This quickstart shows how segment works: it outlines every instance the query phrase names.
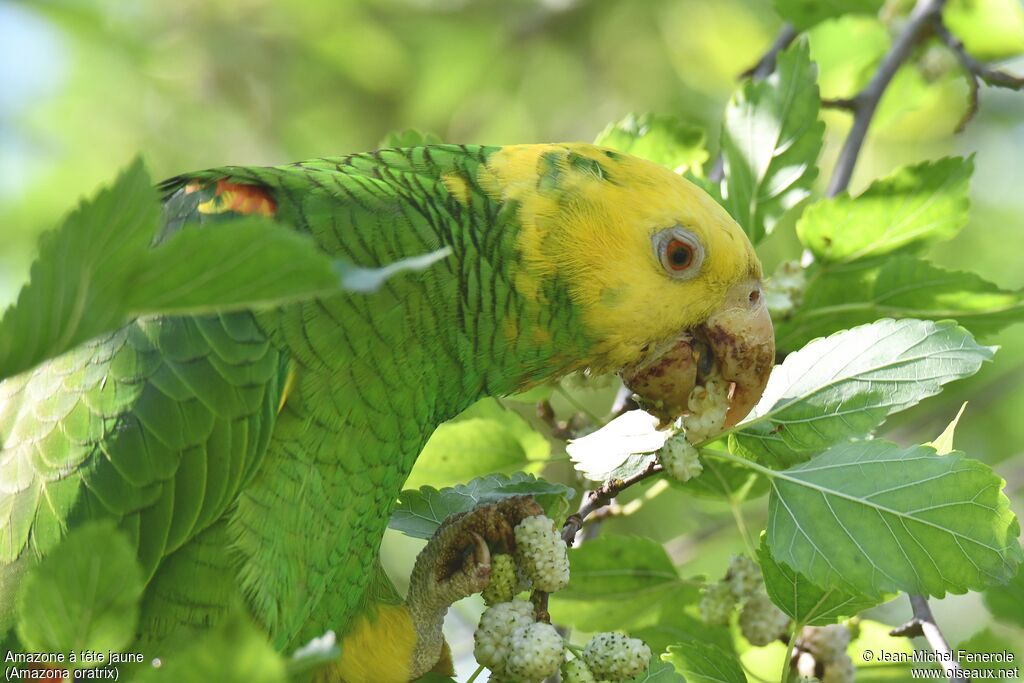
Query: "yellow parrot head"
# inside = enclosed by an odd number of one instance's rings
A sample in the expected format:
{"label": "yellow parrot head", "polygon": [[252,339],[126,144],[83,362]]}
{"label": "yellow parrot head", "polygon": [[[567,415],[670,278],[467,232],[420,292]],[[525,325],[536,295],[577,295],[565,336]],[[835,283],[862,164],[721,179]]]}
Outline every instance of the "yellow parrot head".
{"label": "yellow parrot head", "polygon": [[727,212],[700,188],[666,168],[619,152],[584,144],[506,146],[488,159],[484,186],[517,204],[520,226],[518,249],[525,267],[516,288],[528,297],[536,284],[556,275],[564,280],[592,345],[585,363],[596,372],[617,371],[642,400],[643,406],[667,423],[685,412],[691,388],[714,376],[724,379],[731,388],[727,427],[740,421],[759,400],[774,362],[774,335],[761,284],[762,267],[747,236]]}

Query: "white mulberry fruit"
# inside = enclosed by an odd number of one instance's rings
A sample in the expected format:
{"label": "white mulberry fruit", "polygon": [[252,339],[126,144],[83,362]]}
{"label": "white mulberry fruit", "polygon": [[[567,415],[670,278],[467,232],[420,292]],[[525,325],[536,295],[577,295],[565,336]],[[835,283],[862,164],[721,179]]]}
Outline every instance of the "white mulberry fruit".
{"label": "white mulberry fruit", "polygon": [[566,662],[562,667],[562,683],[597,683],[597,680],[585,662],[581,659],[577,658]]}
{"label": "white mulberry fruit", "polygon": [[760,591],[763,585],[763,578],[759,567],[752,559],[745,555],[733,555],[726,576],[727,581],[736,599],[741,600]]}
{"label": "white mulberry fruit", "polygon": [[633,678],[646,670],[651,656],[651,650],[642,640],[630,638],[619,632],[607,632],[595,635],[584,649],[583,658],[593,675],[600,678],[623,681]]}
{"label": "white mulberry fruit", "polygon": [[728,624],[737,602],[730,585],[726,582],[719,582],[706,586],[699,604],[700,613],[704,622],[711,626],[723,626]]}
{"label": "white mulberry fruit", "polygon": [[698,450],[682,435],[674,435],[668,439],[664,445],[658,452],[658,459],[667,475],[680,482],[685,482],[700,475],[703,469]]}
{"label": "white mulberry fruit", "polygon": [[566,544],[557,531],[553,520],[543,515],[525,517],[515,528],[516,556],[519,564],[530,579],[535,589],[550,593],[560,590],[568,584],[570,571]]}
{"label": "white mulberry fruit", "polygon": [[489,582],[481,594],[487,606],[511,601],[517,592],[519,580],[514,559],[509,554],[496,554],[491,559],[491,573]]}
{"label": "white mulberry fruit", "polygon": [[513,633],[505,665],[506,673],[522,683],[537,683],[557,672],[563,659],[564,647],[563,639],[554,626],[546,623],[535,623],[519,628]]}
{"label": "white mulberry fruit", "polygon": [[801,647],[811,652],[818,661],[827,666],[831,662],[842,658],[845,654],[851,640],[850,630],[843,624],[833,624],[822,627],[806,627],[801,634]]}
{"label": "white mulberry fruit", "polygon": [[534,607],[530,602],[522,600],[514,600],[489,607],[482,615],[474,636],[474,655],[478,663],[488,668],[499,675],[504,673],[506,661],[513,633],[520,628],[535,623]]}
{"label": "white mulberry fruit", "polygon": [[785,633],[789,622],[789,617],[773,604],[767,595],[761,591],[748,596],[741,612],[739,621],[740,629],[744,636],[753,646],[765,646],[776,640]]}
{"label": "white mulberry fruit", "polygon": [[693,444],[700,443],[717,434],[723,430],[729,405],[728,394],[728,385],[719,379],[713,378],[707,380],[704,386],[697,386],[692,389],[688,401],[689,414],[682,419],[686,439]]}
{"label": "white mulberry fruit", "polygon": [[851,658],[844,653],[839,657],[826,664],[822,683],[853,683],[856,675],[856,668]]}

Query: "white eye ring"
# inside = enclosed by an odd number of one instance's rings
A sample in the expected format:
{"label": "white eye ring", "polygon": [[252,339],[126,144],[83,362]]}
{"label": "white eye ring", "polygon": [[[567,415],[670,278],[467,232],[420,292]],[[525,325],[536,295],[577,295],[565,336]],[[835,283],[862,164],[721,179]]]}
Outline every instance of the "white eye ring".
{"label": "white eye ring", "polygon": [[681,280],[687,280],[694,277],[699,273],[705,257],[704,248],[693,233],[679,226],[658,231],[653,238],[653,243],[655,255],[668,275],[674,279]]}

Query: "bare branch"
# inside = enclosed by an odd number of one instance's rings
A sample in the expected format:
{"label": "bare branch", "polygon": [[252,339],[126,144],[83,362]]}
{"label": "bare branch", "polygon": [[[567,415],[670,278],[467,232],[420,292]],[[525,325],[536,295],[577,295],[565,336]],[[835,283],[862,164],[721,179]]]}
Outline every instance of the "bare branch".
{"label": "bare branch", "polygon": [[569,516],[563,527],[562,536],[566,543],[571,546],[575,538],[588,516],[611,503],[616,496],[627,488],[661,472],[662,468],[655,460],[650,465],[642,471],[628,478],[608,481],[596,489],[586,492],[577,513]]}
{"label": "bare branch", "polygon": [[778,54],[786,49],[795,40],[799,33],[791,24],[786,23],[780,30],[767,52],[753,65],[740,74],[740,78],[749,78],[754,81],[763,80],[774,72]]}
{"label": "bare branch", "polygon": [[891,631],[890,635],[901,637],[924,637],[933,651],[941,656],[941,662],[947,678],[951,680],[972,680],[968,672],[963,669],[953,656],[949,645],[937,624],[926,598],[920,595],[908,595],[913,611],[913,618],[902,626]]}
{"label": "bare branch", "polygon": [[908,59],[915,45],[930,34],[936,18],[941,18],[941,12],[946,0],[918,0],[903,30],[896,38],[890,50],[883,59],[878,69],[865,89],[854,98],[854,121],[839,157],[826,194],[831,197],[847,189],[870,124],[883,94],[898,70]]}

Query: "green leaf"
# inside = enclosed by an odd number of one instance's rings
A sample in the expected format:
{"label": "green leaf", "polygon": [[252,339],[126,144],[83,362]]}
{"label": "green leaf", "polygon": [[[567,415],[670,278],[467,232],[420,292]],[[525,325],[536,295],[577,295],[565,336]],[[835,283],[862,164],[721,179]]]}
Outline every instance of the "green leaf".
{"label": "green leaf", "polygon": [[661,656],[663,660],[672,664],[676,671],[682,674],[688,683],[746,683],[747,679],[739,662],[734,655],[712,645],[698,641],[688,641],[669,647],[667,652]]}
{"label": "green leaf", "polygon": [[834,20],[818,24],[807,33],[812,59],[818,66],[818,84],[822,98],[849,98],[854,96],[866,86],[875,72],[879,63],[891,46],[891,36],[885,25],[876,18],[863,15],[845,15]]}
{"label": "green leaf", "polygon": [[636,629],[654,625],[657,620],[660,606],[667,601],[681,599],[686,603],[695,603],[699,599],[696,585],[682,580],[662,546],[651,539],[635,536],[603,535],[569,551],[571,581],[566,588],[551,596],[549,606],[553,621],[590,631]]}
{"label": "green leaf", "polygon": [[1024,293],[1020,290],[1004,290],[973,273],[946,270],[914,256],[900,255],[814,268],[809,273],[809,281],[800,306],[787,318],[777,321],[777,345],[784,349],[794,349],[817,337],[883,317],[931,319],[936,320],[952,318],[978,336],[991,336],[1012,323],[1024,321]]}
{"label": "green leaf", "polygon": [[625,683],[687,683],[687,681],[680,676],[672,665],[668,663],[652,659],[648,667],[648,670],[636,677],[624,682]]}
{"label": "green leaf", "polygon": [[[71,531],[54,549],[25,575],[17,595],[18,637],[28,651],[58,653],[78,652],[88,649],[104,653],[121,651],[134,640],[140,600],[144,588],[142,572],[133,547],[124,532],[117,529],[112,521],[87,523]],[[98,666],[104,662],[81,662],[80,666]]]}
{"label": "green leaf", "polygon": [[967,402],[964,401],[956,415],[943,431],[935,440],[925,445],[930,446],[935,449],[938,455],[944,455],[954,451],[954,446],[953,442],[956,428],[967,406]]}
{"label": "green leaf", "polygon": [[495,474],[477,478],[465,484],[439,489],[428,486],[402,492],[390,521],[390,527],[412,537],[424,539],[430,538],[442,521],[452,514],[467,511],[480,504],[490,503],[511,497],[529,495],[533,496],[550,517],[557,520],[566,513],[567,501],[575,497],[575,491],[566,485],[549,482],[526,473],[518,472],[511,475]]}
{"label": "green leaf", "polygon": [[875,440],[838,445],[809,461],[781,472],[763,471],[772,479],[766,537],[772,556],[820,586],[877,597],[896,591],[938,596],[980,589],[1010,580],[1024,557],[1018,539],[1020,526],[1001,490],[1003,482],[987,465],[956,452],[938,457],[932,448],[921,446],[903,449],[891,443]]}
{"label": "green leaf", "polygon": [[730,451],[778,468],[799,462],[837,442],[866,435],[883,423],[888,415],[913,406],[928,397],[937,394],[946,383],[974,374],[993,354],[993,348],[978,345],[967,331],[950,321],[882,320],[813,341],[775,368],[761,400],[748,419],[729,437]]}
{"label": "green leaf", "polygon": [[875,181],[861,194],[854,198],[845,193],[832,198],[822,199],[807,207],[797,223],[797,233],[802,243],[820,260],[826,262],[846,262],[873,256],[884,255],[903,248],[916,247],[955,236],[967,223],[969,206],[968,187],[974,161],[969,158],[950,157],[901,168],[890,175]]}
{"label": "green leaf", "polygon": [[[659,419],[642,410],[631,410],[617,417],[596,431],[574,440],[566,447],[566,451],[573,463],[576,470],[594,481],[604,481],[612,476],[615,471],[629,461],[632,456],[653,453],[663,446],[672,433],[668,430],[657,430]],[[633,457],[634,462],[640,461]]]}
{"label": "green leaf", "polygon": [[453,420],[439,426],[431,436],[417,460],[405,486],[411,489],[426,485],[438,487],[448,486],[490,473],[506,473],[526,469],[531,463],[545,459],[550,455],[550,442],[517,414],[504,408],[495,399],[484,399]]}
{"label": "green leaf", "polygon": [[846,14],[877,14],[885,0],[774,0],[774,5],[776,10],[782,18],[791,23],[798,29],[803,30],[823,21]]}
{"label": "green leaf", "polygon": [[758,551],[758,560],[768,595],[777,606],[797,623],[803,625],[826,625],[857,614],[880,603],[879,599],[856,594],[837,588],[822,588],[789,567],[773,560],[763,534]]}
{"label": "green leaf", "polygon": [[0,321],[0,380],[26,370],[89,339],[114,330],[132,318],[146,314],[191,314],[267,306],[339,291],[372,292],[395,273],[426,268],[449,253],[447,248],[371,269],[332,260],[310,238],[267,219],[249,217],[202,228],[191,224],[152,248],[151,244],[161,225],[160,204],[141,161],[134,162],[115,182],[70,214],[58,230],[42,235],[38,258],[32,267],[30,281]]}
{"label": "green leaf", "polygon": [[978,60],[985,61],[1003,60],[1024,53],[1024,5],[1018,0],[950,0],[944,9],[943,18],[946,25],[964,44],[966,51]]}
{"label": "green leaf", "polygon": [[725,461],[702,458],[704,470],[701,476],[693,478],[683,484],[670,479],[670,484],[698,496],[719,499],[732,499],[738,502],[754,499],[768,492],[768,483],[766,479],[744,467]]}
{"label": "green leaf", "polygon": [[722,148],[725,176],[722,193],[726,207],[755,244],[771,231],[782,214],[808,196],[811,184],[817,174],[816,160],[822,145],[824,124],[818,120],[819,100],[815,67],[810,60],[806,40],[801,40],[779,55],[776,71],[765,80],[747,82],[734,95],[726,110],[722,133]]}
{"label": "green leaf", "polygon": [[990,613],[998,620],[1024,627],[1024,572],[1019,571],[1005,586],[995,586],[988,589],[984,592],[984,602]]}
{"label": "green leaf", "polygon": [[426,132],[413,128],[408,128],[388,132],[381,140],[378,144],[378,148],[403,148],[437,144],[441,144],[443,141],[441,137],[431,132]]}
{"label": "green leaf", "polygon": [[285,660],[272,647],[265,634],[253,624],[242,608],[239,608],[213,629],[178,643],[177,647],[167,648],[167,655],[162,657],[160,668],[147,667],[133,681],[137,683],[207,683],[211,681],[244,681],[248,683],[283,683],[287,680]]}
{"label": "green leaf", "polygon": [[640,157],[669,168],[677,173],[683,173],[689,170],[699,172],[709,156],[705,146],[705,135],[703,129],[692,125],[675,116],[646,113],[638,115],[631,113],[620,121],[608,125],[595,139],[595,144]]}

